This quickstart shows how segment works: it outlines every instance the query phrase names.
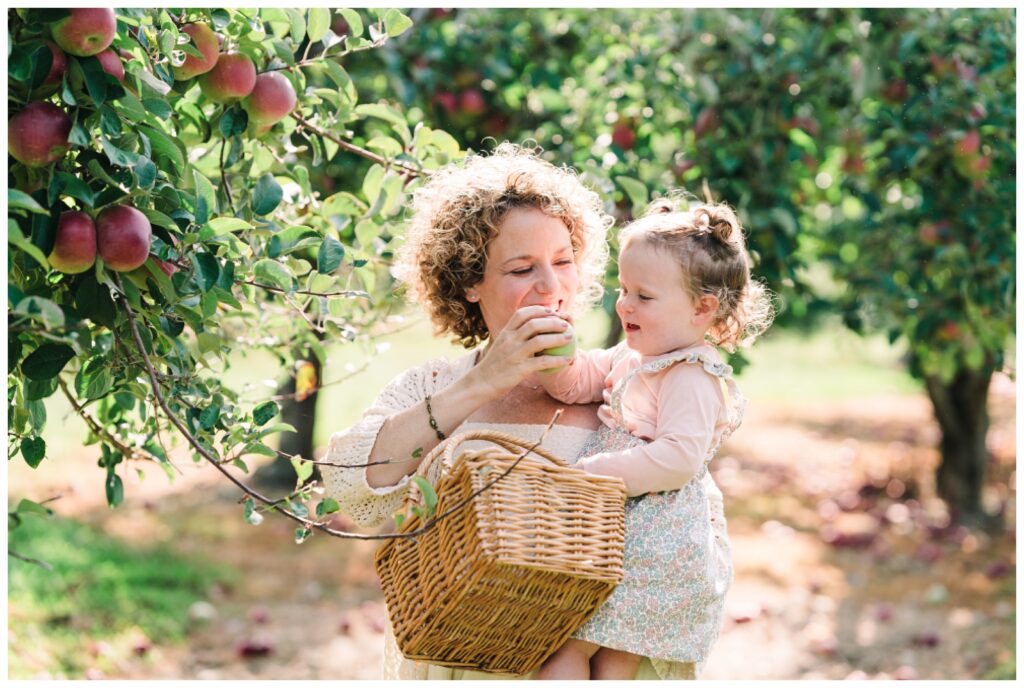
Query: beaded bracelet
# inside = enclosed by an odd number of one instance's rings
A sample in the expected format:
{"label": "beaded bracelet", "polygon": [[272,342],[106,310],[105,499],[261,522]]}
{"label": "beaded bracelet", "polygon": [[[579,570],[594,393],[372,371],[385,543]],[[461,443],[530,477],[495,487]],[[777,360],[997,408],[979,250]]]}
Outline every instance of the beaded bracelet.
{"label": "beaded bracelet", "polygon": [[433,416],[430,403],[431,399],[431,395],[427,395],[425,398],[430,427],[434,430],[439,440],[442,441],[446,439],[446,435],[440,430],[437,421]]}

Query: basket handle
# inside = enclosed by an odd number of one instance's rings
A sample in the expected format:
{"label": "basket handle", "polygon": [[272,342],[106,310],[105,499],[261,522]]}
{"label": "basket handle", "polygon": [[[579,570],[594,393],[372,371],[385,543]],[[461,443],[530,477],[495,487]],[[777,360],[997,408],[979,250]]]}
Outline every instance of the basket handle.
{"label": "basket handle", "polygon": [[[476,440],[489,441],[509,451],[522,450],[527,450],[559,466],[569,467],[569,463],[544,449],[536,442],[527,441],[513,435],[491,430],[475,430],[465,432],[455,435],[440,443],[423,459],[414,475],[425,478],[428,473],[439,458],[453,468],[452,457],[456,449],[465,442]],[[406,503],[409,504],[415,501],[414,493],[418,495],[419,491],[413,481],[408,491]],[[454,461],[458,461],[464,455],[460,455]]]}

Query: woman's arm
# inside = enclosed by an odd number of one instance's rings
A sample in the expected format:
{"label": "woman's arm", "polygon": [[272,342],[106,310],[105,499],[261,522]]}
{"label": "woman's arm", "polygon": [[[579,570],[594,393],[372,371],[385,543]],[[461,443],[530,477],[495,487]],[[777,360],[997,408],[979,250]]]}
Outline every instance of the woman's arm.
{"label": "woman's arm", "polygon": [[[505,394],[525,377],[539,369],[567,363],[566,357],[533,356],[539,351],[556,345],[558,336],[537,333],[553,331],[549,309],[530,307],[519,310],[494,340],[476,366],[460,377],[450,365],[438,362],[410,370],[390,383],[354,426],[331,437],[325,461],[339,466],[323,465],[322,472],[326,490],[359,525],[378,525],[400,506],[408,477],[418,466],[421,458],[438,444],[437,435],[429,425],[424,398],[430,394],[433,414],[442,432],[449,434],[481,405]],[[364,468],[365,463],[390,462],[379,465]]]}
{"label": "woman's arm", "polygon": [[[474,412],[485,404],[505,395],[527,376],[552,365],[564,365],[568,359],[560,356],[535,356],[542,350],[564,342],[561,334],[551,334],[563,321],[546,308],[534,306],[519,309],[486,350],[479,363],[460,379],[431,395],[431,410],[441,432],[448,436]],[[392,459],[405,459],[428,454],[440,441],[430,424],[425,399],[387,419],[370,454],[370,462]],[[367,471],[366,481],[373,487],[391,485],[414,472],[419,460],[371,466]]]}
{"label": "woman's arm", "polygon": [[674,366],[663,373],[664,377],[658,390],[658,409],[655,436],[649,444],[621,451],[601,453],[579,460],[575,466],[592,473],[621,477],[626,484],[628,496],[635,496],[658,491],[680,489],[700,470],[710,449],[723,405],[721,386],[717,378],[704,371],[700,366],[684,364]]}

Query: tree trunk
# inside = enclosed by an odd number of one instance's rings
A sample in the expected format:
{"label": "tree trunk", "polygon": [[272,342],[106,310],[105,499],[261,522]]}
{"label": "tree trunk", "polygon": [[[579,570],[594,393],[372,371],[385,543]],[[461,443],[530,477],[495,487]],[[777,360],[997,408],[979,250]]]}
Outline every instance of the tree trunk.
{"label": "tree trunk", "polygon": [[604,348],[610,348],[619,343],[623,330],[622,322],[621,321],[613,310],[611,314],[611,322],[608,333],[606,337]]}
{"label": "tree trunk", "polygon": [[992,519],[982,510],[981,495],[988,457],[986,438],[989,422],[986,398],[995,366],[987,365],[978,371],[960,370],[950,383],[944,383],[934,376],[925,376],[926,387],[942,432],[940,445],[941,461],[936,477],[937,491],[950,507],[951,516],[956,520],[981,525]]}
{"label": "tree trunk", "polygon": [[[322,381],[320,362],[312,350],[306,352],[306,360],[314,365],[317,384],[317,388],[301,401],[294,398],[285,399],[280,402],[281,414],[281,422],[290,424],[296,429],[296,433],[288,432],[281,433],[280,451],[286,454],[310,459],[314,459],[314,433],[319,386]],[[270,463],[256,471],[254,477],[264,486],[274,488],[290,489],[295,486],[296,474],[289,458],[279,456]],[[295,393],[296,378],[293,374],[277,390],[277,395],[290,395]],[[314,477],[318,476],[318,471],[314,470]]]}

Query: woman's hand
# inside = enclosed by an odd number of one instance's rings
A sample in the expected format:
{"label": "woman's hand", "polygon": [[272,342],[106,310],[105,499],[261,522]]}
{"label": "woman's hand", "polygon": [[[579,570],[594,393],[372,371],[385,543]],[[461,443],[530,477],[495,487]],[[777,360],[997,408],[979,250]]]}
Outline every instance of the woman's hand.
{"label": "woman's hand", "polygon": [[564,315],[542,306],[527,306],[517,310],[502,330],[494,335],[481,360],[471,372],[479,382],[490,390],[489,396],[494,399],[502,397],[528,377],[540,371],[567,365],[573,357],[544,355],[541,351],[565,344],[572,340],[572,334],[567,332],[570,323]]}

